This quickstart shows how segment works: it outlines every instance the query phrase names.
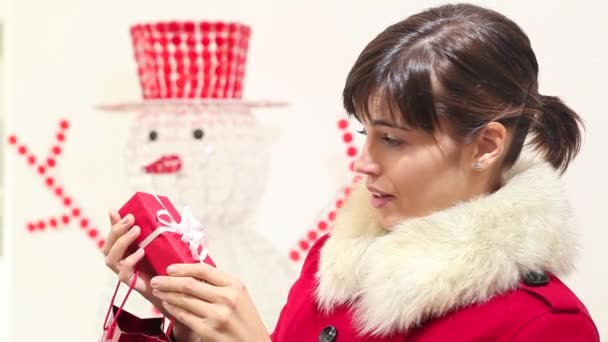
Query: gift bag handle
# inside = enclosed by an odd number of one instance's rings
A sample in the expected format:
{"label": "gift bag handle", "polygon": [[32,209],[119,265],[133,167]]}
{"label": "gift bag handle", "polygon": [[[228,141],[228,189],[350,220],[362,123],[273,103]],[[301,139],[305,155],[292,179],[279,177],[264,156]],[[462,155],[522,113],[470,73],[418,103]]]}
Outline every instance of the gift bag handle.
{"label": "gift bag handle", "polygon": [[[118,281],[113,294],[110,305],[106,314],[104,321],[104,326],[103,330],[106,331],[107,330],[106,338],[112,339],[117,325],[117,320],[119,315],[122,311],[125,304],[131,292],[134,288],[140,271],[136,268],[129,284],[129,288],[116,313],[111,323],[108,326],[108,319],[114,305],[115,300],[120,286],[122,282],[120,280]],[[174,324],[173,320],[170,320],[168,325],[167,334],[171,336]],[[164,330],[164,318],[160,329]]]}
{"label": "gift bag handle", "polygon": [[118,310],[114,316],[112,322],[108,326],[108,319],[114,305],[115,299],[117,295],[121,282],[120,280],[118,281],[113,294],[106,316],[104,320],[104,331],[107,330],[107,338],[112,339],[117,323],[117,319],[123,308],[131,292],[135,286],[138,276],[139,272],[136,268],[129,284],[129,288],[122,301],[120,305]]}

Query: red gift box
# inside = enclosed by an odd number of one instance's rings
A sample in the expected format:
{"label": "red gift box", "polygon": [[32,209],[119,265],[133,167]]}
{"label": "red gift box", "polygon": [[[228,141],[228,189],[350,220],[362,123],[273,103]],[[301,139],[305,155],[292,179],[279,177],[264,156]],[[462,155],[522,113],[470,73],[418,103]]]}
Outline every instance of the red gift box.
{"label": "red gift box", "polygon": [[[165,196],[159,196],[142,192],[137,192],[125,203],[119,211],[120,216],[124,217],[128,214],[132,214],[135,220],[133,224],[140,227],[140,235],[130,248],[130,252],[135,252],[144,242],[145,259],[156,275],[166,275],[167,266],[178,263],[197,263],[201,261],[192,252],[189,242],[184,240],[182,235],[175,227],[181,222],[182,218],[169,199]],[[209,265],[216,266],[210,257],[206,256],[203,261]],[[197,254],[206,254],[203,250],[205,246],[198,246]]]}

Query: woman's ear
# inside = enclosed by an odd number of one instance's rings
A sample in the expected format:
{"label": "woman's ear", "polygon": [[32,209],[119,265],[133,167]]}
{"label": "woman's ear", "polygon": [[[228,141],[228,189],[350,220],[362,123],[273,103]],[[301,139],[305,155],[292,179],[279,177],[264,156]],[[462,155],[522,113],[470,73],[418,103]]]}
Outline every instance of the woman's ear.
{"label": "woman's ear", "polygon": [[501,159],[507,143],[508,136],[506,128],[500,123],[496,122],[492,122],[483,127],[473,142],[473,169],[480,171],[486,169],[490,168],[497,164]]}

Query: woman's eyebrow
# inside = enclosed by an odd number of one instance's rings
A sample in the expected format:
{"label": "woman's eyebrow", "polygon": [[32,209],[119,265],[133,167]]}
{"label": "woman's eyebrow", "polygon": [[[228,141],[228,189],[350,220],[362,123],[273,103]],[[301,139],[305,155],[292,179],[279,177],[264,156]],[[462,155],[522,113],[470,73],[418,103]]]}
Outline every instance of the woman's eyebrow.
{"label": "woman's eyebrow", "polygon": [[392,122],[384,120],[372,120],[371,122],[372,126],[382,126],[399,129],[408,131],[412,129],[409,128],[404,126],[400,126]]}

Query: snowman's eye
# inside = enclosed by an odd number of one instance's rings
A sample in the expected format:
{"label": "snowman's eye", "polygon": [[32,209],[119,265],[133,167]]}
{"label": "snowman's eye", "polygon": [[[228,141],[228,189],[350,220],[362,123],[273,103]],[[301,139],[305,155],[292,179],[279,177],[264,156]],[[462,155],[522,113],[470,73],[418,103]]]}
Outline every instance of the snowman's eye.
{"label": "snowman's eye", "polygon": [[149,139],[150,141],[154,141],[157,140],[158,136],[158,133],[156,131],[152,130],[153,131],[150,131],[149,135]]}
{"label": "snowman's eye", "polygon": [[193,136],[194,138],[199,140],[203,138],[204,134],[203,130],[201,129],[197,129],[193,131]]}

